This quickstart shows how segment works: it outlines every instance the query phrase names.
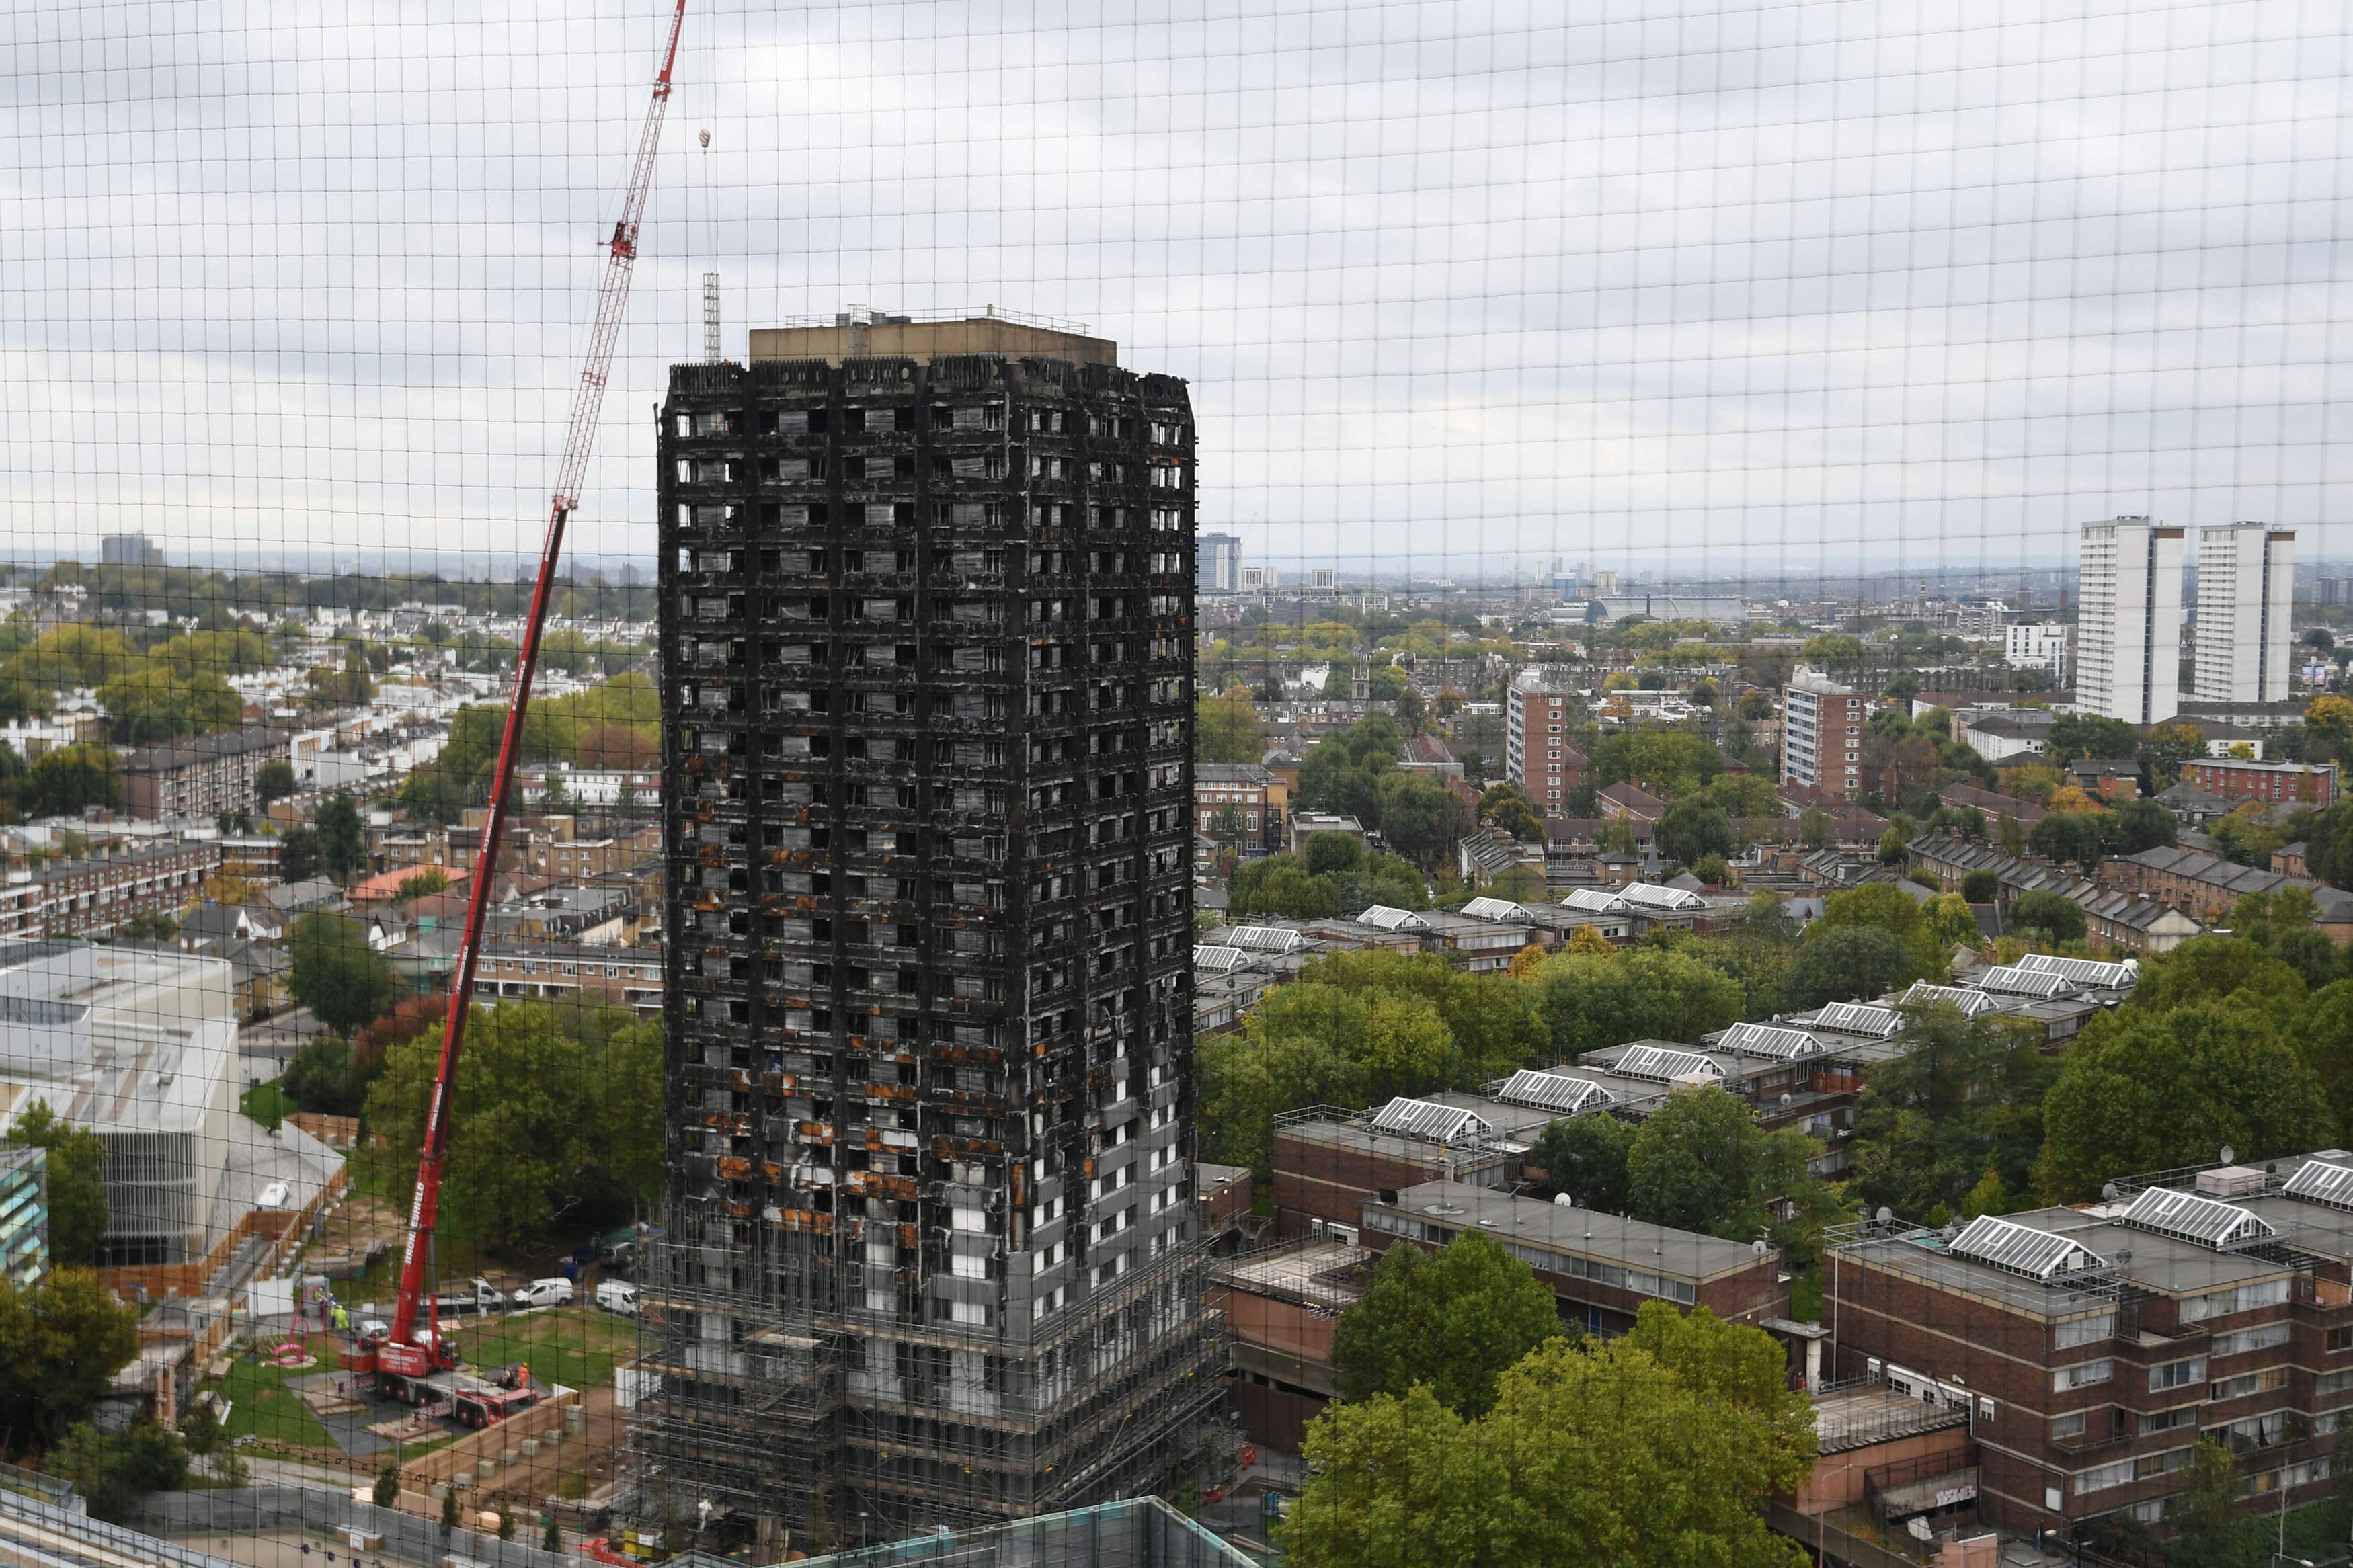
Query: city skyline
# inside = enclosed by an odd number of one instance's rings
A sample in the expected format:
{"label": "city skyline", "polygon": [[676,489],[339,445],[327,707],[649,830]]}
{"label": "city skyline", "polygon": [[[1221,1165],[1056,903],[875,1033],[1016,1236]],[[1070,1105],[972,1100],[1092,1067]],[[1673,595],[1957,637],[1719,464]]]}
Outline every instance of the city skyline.
{"label": "city skyline", "polygon": [[[679,62],[679,136],[662,154],[608,429],[573,529],[584,551],[650,549],[649,408],[668,365],[699,355],[704,271],[721,274],[723,350],[742,353],[745,324],[866,308],[1074,317],[1193,384],[1202,423],[1203,520],[1264,560],[1365,558],[1424,572],[1497,554],[1581,556],[1755,578],[1879,560],[1898,571],[2061,559],[2074,519],[2145,513],[2202,526],[2252,515],[2301,529],[2320,559],[2353,483],[2335,459],[2353,404],[2328,362],[2353,310],[2342,275],[2342,28],[2289,4],[2135,6],[2087,21],[1941,20],[1894,4],[1843,8],[1821,26],[1762,5],[1650,29],[1630,16],[1561,26],[1501,10],[1328,4],[1303,12],[1020,23],[953,5],[698,14]],[[580,21],[526,0],[462,26],[377,13],[142,37],[149,65],[111,71],[97,8],[44,6],[6,57],[26,93],[0,127],[15,156],[0,198],[14,276],[0,296],[0,463],[12,476],[0,507],[18,535],[149,531],[167,553],[403,539],[433,549],[535,530],[656,11]],[[454,49],[499,90],[406,95]]]}

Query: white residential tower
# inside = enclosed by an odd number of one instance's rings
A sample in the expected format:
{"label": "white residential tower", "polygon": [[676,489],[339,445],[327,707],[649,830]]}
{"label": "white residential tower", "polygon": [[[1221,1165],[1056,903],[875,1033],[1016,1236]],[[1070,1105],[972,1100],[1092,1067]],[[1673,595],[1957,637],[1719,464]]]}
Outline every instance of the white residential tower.
{"label": "white residential tower", "polygon": [[2295,534],[2260,522],[2241,522],[2200,529],[2197,605],[2195,690],[2201,701],[2277,702],[2289,696]]}
{"label": "white residential tower", "polygon": [[2140,725],[2171,719],[2179,710],[2179,648],[2182,621],[2183,530],[2139,518],[2123,518],[2082,526],[2079,551],[2079,603],[2076,646],[2076,700],[2083,710]]}

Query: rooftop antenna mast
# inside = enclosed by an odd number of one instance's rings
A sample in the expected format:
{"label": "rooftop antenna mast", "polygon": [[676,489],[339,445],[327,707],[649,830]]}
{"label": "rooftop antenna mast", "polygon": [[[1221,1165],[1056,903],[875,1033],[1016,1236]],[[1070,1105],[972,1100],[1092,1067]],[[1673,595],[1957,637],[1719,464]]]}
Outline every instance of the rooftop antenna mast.
{"label": "rooftop antenna mast", "polygon": [[444,1036],[423,1136],[393,1325],[375,1362],[379,1373],[415,1376],[452,1366],[456,1358],[438,1331],[438,1306],[427,1291],[430,1240],[435,1227],[456,1068],[462,1049],[485,912],[499,860],[516,754],[533,686],[544,622],[566,522],[577,504],[622,324],[681,30],[687,0],[676,0],[666,50],[655,81],[619,217],[607,244],[607,261],[587,351],[574,397],[532,599],[520,648],[452,981]]}
{"label": "rooftop antenna mast", "polygon": [[[715,267],[702,274],[703,356],[706,363],[716,363],[722,358],[720,296],[720,274]],[[704,153],[702,163],[706,187],[706,209],[712,257],[715,264],[717,243],[714,187],[712,183],[708,153],[712,139],[710,129],[704,128],[698,132],[699,143]]]}

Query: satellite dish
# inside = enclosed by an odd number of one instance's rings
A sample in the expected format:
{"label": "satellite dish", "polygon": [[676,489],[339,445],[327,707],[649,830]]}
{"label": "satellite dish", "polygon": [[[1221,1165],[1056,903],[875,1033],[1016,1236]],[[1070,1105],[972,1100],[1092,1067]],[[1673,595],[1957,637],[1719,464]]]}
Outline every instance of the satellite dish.
{"label": "satellite dish", "polygon": [[1876,1212],[1875,1217],[1878,1224],[1884,1225],[1891,1224],[1894,1216],[1891,1208],[1883,1205]]}
{"label": "satellite dish", "polygon": [[2236,1163],[2236,1152],[2232,1146],[2226,1144],[2218,1151],[2221,1163],[2227,1165]]}
{"label": "satellite dish", "polygon": [[1786,1107],[1793,1103],[1793,1093],[1785,1090],[1778,1096],[1778,1105]]}
{"label": "satellite dish", "polygon": [[1753,1255],[1759,1258],[1765,1258],[1768,1250],[1767,1243],[1762,1239],[1758,1239],[1752,1242],[1752,1249]]}
{"label": "satellite dish", "polygon": [[1567,1208],[1574,1208],[1575,1203],[1572,1194],[1564,1192],[1556,1194],[1553,1201],[1556,1205]]}
{"label": "satellite dish", "polygon": [[2104,1184],[2102,1190],[2103,1200],[2115,1203],[2120,1195],[2120,1191],[2114,1180]]}

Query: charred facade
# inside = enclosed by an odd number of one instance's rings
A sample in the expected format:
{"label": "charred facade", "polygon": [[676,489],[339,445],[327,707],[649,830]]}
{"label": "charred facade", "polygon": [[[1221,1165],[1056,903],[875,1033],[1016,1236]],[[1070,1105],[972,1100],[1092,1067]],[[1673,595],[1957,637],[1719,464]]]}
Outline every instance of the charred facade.
{"label": "charred facade", "polygon": [[670,1169],[664,1229],[641,1278],[642,1367],[659,1381],[638,1407],[632,1457],[649,1507],[712,1503],[744,1520],[800,1525],[819,1495],[835,1525],[886,1532],[1003,1519],[1149,1488],[1187,1463],[1221,1393],[1192,1189],[1189,847],[1194,499],[1193,424],[1185,384],[1102,363],[1110,345],[1073,337],[1071,358],[978,353],[860,358],[856,335],[811,357],[676,366],[659,421]]}

